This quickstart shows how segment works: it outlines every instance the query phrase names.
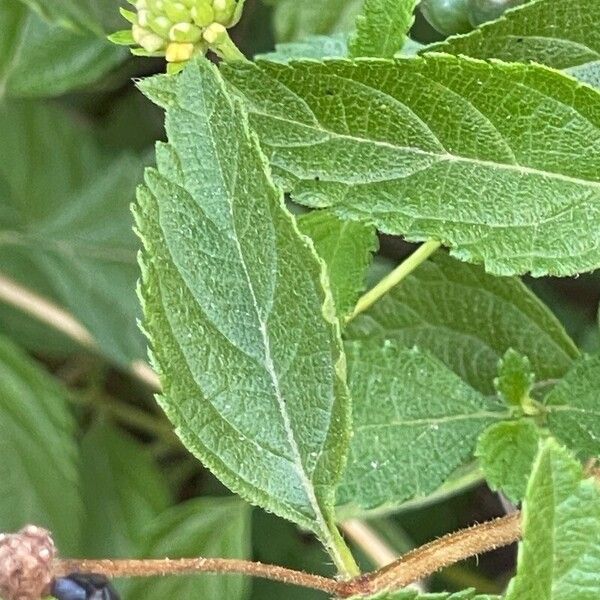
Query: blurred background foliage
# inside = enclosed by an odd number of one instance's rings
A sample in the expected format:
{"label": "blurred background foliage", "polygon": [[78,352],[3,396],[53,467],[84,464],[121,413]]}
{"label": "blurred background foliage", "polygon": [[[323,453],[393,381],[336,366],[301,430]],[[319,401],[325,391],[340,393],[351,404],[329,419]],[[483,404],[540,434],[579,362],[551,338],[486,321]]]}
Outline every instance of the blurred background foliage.
{"label": "blurred background foliage", "polygon": [[[0,290],[0,461],[0,530],[11,530],[31,521],[53,528],[64,555],[107,557],[204,555],[247,557],[329,575],[333,569],[317,542],[292,525],[236,500],[182,447],[154,403],[152,386],[132,374],[131,365],[146,358],[145,342],[136,324],[139,308],[135,291],[138,269],[130,208],[144,165],[152,163],[153,143],[163,137],[162,113],[135,89],[135,80],[164,70],[161,60],[135,58],[105,40],[106,34],[121,27],[117,0],[0,0]],[[274,50],[276,43],[297,42],[314,35],[345,37],[351,30],[362,0],[248,0],[243,20],[233,31],[234,40],[248,57]],[[500,515],[504,509],[499,499],[482,485],[438,503],[374,519],[370,525],[398,553],[460,527]],[[121,584],[127,599],[168,597],[255,600],[317,598],[320,594],[263,581],[245,582],[233,577]],[[600,348],[596,315],[600,293],[600,276],[592,274],[573,279],[527,281],[539,296],[550,305],[579,346],[588,351]],[[429,590],[457,590],[471,585],[482,592],[500,592],[514,565],[514,547],[482,557],[476,571],[474,563],[463,563],[442,572],[426,583]],[[53,303],[75,317],[92,337],[78,342],[29,314],[26,291]],[[401,240],[384,236],[370,278],[375,281],[413,249]],[[418,13],[411,38],[425,44],[442,38]],[[374,567],[362,549],[355,549],[365,569]]]}

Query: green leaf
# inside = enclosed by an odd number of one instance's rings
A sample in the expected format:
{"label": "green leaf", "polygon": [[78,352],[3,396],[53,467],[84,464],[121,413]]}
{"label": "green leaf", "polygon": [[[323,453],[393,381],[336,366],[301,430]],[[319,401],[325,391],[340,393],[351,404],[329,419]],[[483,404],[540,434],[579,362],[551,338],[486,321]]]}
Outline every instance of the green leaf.
{"label": "green leaf", "polygon": [[274,26],[276,39],[280,42],[299,41],[313,35],[326,35],[349,32],[353,29],[356,17],[362,9],[363,0],[329,0],[325,2],[318,2],[303,0],[272,0],[275,5],[274,14]]}
{"label": "green leaf", "polygon": [[595,478],[583,480],[582,466],[553,440],[549,440],[544,446],[536,462],[523,507],[523,541],[520,545],[517,572],[507,591],[506,600],[593,600],[600,595],[600,496],[599,483]]}
{"label": "green leaf", "polygon": [[216,68],[204,59],[192,62],[178,78],[160,77],[143,82],[142,90],[167,107],[166,126],[170,145],[158,145],[158,170],[148,170],[145,187],[139,189],[138,227],[145,246],[142,291],[147,328],[165,393],[160,402],[187,448],[202,460],[228,487],[248,500],[314,531],[335,556],[337,531],[331,526],[334,491],[346,458],[350,427],[350,408],[345,381],[345,361],[324,268],[308,239],[299,233],[293,217],[284,207],[282,195],[272,184],[268,168],[239,103],[230,98]]}
{"label": "green leaf", "polygon": [[[3,133],[0,157],[0,274],[9,276],[24,286],[66,308],[86,326],[107,356],[124,364],[145,355],[143,339],[136,324],[139,307],[135,294],[135,284],[138,274],[136,255],[138,245],[131,229],[132,220],[128,209],[142,170],[138,160],[126,155],[111,157],[97,145],[90,131],[75,124],[62,113],[38,104],[23,103],[0,108],[0,129]],[[20,332],[11,319],[12,312],[1,311],[0,328],[19,338]]]}
{"label": "green leaf", "polygon": [[410,29],[414,21],[413,13],[419,0],[365,0],[363,9],[356,22],[357,32],[349,39],[350,55],[354,57],[374,57],[391,58],[402,49]]}
{"label": "green leaf", "polygon": [[88,32],[76,32],[55,24],[49,24],[14,0],[0,0],[0,85],[0,98],[4,95],[22,97],[46,97],[59,95],[71,90],[81,88],[93,83],[123,61],[126,52]]}
{"label": "green leaf", "polygon": [[322,59],[325,58],[342,58],[348,55],[347,34],[336,34],[338,35],[326,36],[322,35],[316,36],[310,36],[300,41],[294,42],[276,44],[276,48],[274,52],[257,55],[256,59],[266,60],[285,63],[295,59],[302,58]]}
{"label": "green leaf", "polygon": [[90,31],[101,37],[113,31],[123,24],[119,11],[119,0],[54,0],[50,1],[44,0],[20,0],[34,10],[42,17],[48,21],[57,23],[64,27],[69,27],[75,30],[84,31]]}
{"label": "green leaf", "polygon": [[[224,498],[201,498],[174,507],[147,525],[145,534],[146,542],[140,548],[140,556],[147,558],[185,558],[201,556],[208,557],[250,559],[249,507],[236,499]],[[188,600],[242,600],[248,596],[248,583],[238,576],[224,575],[185,576],[137,579],[127,590],[124,600],[163,600],[171,598],[179,598]]]}
{"label": "green leaf", "polygon": [[479,434],[495,421],[507,417],[498,404],[472,389],[437,359],[416,349],[408,350],[391,341],[383,344],[355,342],[347,346],[349,365],[349,385],[353,401],[353,416],[354,432],[344,479],[338,491],[338,503],[344,510],[345,518],[354,511],[344,505],[355,507],[356,512],[383,507],[392,508],[408,500],[426,497],[440,487],[454,471],[472,459]]}
{"label": "green leaf", "polygon": [[131,29],[127,29],[125,30],[120,30],[108,36],[108,40],[114,44],[121,45],[130,46],[136,43]]}
{"label": "green leaf", "polygon": [[123,431],[106,424],[96,424],[86,434],[81,443],[82,483],[82,493],[85,509],[83,524],[83,552],[87,558],[130,558],[138,553],[141,544],[146,538],[148,524],[171,504],[170,494],[166,482],[146,449]]}
{"label": "green leaf", "polygon": [[526,353],[531,363],[531,367],[540,382],[560,378],[566,374],[579,353],[559,322],[544,304],[517,278],[497,278],[486,274],[482,268],[461,263],[439,252],[399,285],[394,288],[367,312],[357,317],[346,329],[346,336],[352,339],[396,340],[408,347],[416,346],[435,355],[473,387],[487,395],[494,394],[493,380],[496,375],[498,362],[509,348]]}
{"label": "green leaf", "polygon": [[588,63],[567,69],[567,72],[578,79],[596,88],[600,88],[600,60]]}
{"label": "green leaf", "polygon": [[268,62],[225,66],[224,72],[231,85],[244,99],[254,125],[279,180],[298,202],[315,207],[330,207],[343,218],[370,221],[385,233],[403,235],[413,241],[439,239],[461,260],[483,264],[494,274],[570,275],[600,267],[600,143],[599,93],[559,73],[537,65],[490,63],[462,57],[430,55],[417,59],[299,62],[286,66]]}
{"label": "green leaf", "polygon": [[527,485],[537,453],[540,439],[540,433],[538,427],[530,420],[522,419],[520,420],[494,424],[481,435],[477,447],[476,454],[479,458],[481,467],[488,484],[492,490],[500,490],[513,502],[518,503],[524,498]]}
{"label": "green leaf", "polygon": [[360,597],[363,600],[500,600],[499,596],[481,595],[477,595],[475,591],[471,590],[465,590],[453,594],[448,593],[421,594],[417,591],[411,590],[403,590],[396,592],[388,592],[368,597],[362,596],[353,598],[349,600],[359,600]]}
{"label": "green leaf", "polygon": [[496,58],[507,61],[522,62],[536,62],[558,69],[569,69],[576,77],[579,69],[586,69],[600,60],[600,31],[598,27],[600,20],[600,3],[596,0],[571,0],[567,2],[557,2],[553,0],[535,0],[513,10],[507,11],[503,17],[483,25],[466,35],[452,37],[443,42],[426,47],[422,52],[441,52],[458,55],[464,55],[480,58]]}
{"label": "green leaf", "polygon": [[598,401],[598,396],[600,388],[600,355],[581,358],[571,370],[553,389],[545,399],[547,414],[547,424],[552,433],[569,447],[585,458],[596,457],[600,456],[600,407]]}
{"label": "green leaf", "polygon": [[9,341],[0,336],[0,531],[15,531],[30,523],[46,527],[52,531],[59,548],[66,554],[78,552],[81,510],[77,452],[74,439],[74,426],[67,400],[67,392]]}
{"label": "green leaf", "polygon": [[317,252],[327,265],[329,280],[338,317],[342,318],[351,313],[361,292],[365,290],[365,277],[374,253],[378,248],[378,241],[375,229],[371,226],[358,222],[342,221],[329,211],[314,211],[298,218],[298,224],[300,231],[312,239]]}
{"label": "green leaf", "polygon": [[535,376],[531,369],[531,364],[528,357],[513,349],[509,348],[499,362],[498,371],[498,376],[494,381],[494,386],[502,399],[510,406],[515,406],[520,407],[527,403],[531,391],[535,380]]}
{"label": "green leaf", "polygon": [[[276,51],[257,55],[255,60],[265,60],[273,62],[288,63],[293,60],[300,59],[315,59],[319,60],[327,58],[343,58],[348,56],[348,34],[337,34],[330,36],[310,36],[300,41],[294,42],[276,44]],[[406,37],[402,50],[396,55],[401,56],[414,56],[423,46],[423,45]]]}

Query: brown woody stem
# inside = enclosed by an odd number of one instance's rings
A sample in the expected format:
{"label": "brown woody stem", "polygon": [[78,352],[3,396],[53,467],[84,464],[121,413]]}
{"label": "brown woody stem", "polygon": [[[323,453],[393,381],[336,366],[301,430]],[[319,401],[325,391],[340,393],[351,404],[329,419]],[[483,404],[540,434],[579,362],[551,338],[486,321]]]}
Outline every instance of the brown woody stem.
{"label": "brown woody stem", "polygon": [[398,560],[380,570],[346,581],[339,581],[278,566],[234,559],[203,558],[183,559],[121,560],[56,560],[54,572],[57,578],[75,572],[91,572],[113,577],[139,577],[205,573],[236,574],[267,579],[301,587],[316,589],[340,598],[355,596],[367,596],[381,592],[403,588],[461,560],[513,543],[520,538],[521,526],[520,513],[509,516],[468,528],[441,538],[406,554]]}
{"label": "brown woody stem", "polygon": [[406,554],[395,562],[380,570],[341,584],[338,592],[339,596],[369,595],[384,591],[402,588],[437,571],[467,558],[505,546],[519,540],[521,533],[521,523],[520,512],[509,516],[468,528],[443,537]]}
{"label": "brown woody stem", "polygon": [[83,573],[95,573],[111,577],[143,577],[205,573],[236,574],[267,579],[297,586],[315,589],[331,594],[337,594],[340,585],[336,580],[289,569],[283,567],[255,562],[233,559],[207,558],[186,558],[182,559],[116,560],[85,560],[63,559],[55,561],[54,576],[59,577],[78,572]]}

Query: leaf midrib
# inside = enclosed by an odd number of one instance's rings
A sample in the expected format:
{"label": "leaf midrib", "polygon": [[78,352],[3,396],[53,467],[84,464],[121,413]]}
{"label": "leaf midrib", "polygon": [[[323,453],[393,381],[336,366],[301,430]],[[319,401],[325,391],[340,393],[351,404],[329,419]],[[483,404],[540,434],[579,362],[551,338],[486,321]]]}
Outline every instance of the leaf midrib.
{"label": "leaf midrib", "polygon": [[435,417],[415,419],[398,420],[394,420],[383,423],[363,425],[356,426],[356,430],[375,429],[381,429],[397,427],[414,426],[428,426],[460,421],[487,419],[493,419],[504,420],[511,417],[510,412],[478,411],[479,412],[445,416],[446,417]]}
{"label": "leaf midrib", "polygon": [[[250,292],[263,343],[264,355],[264,366],[271,381],[284,427],[287,440],[293,455],[295,469],[306,494],[309,504],[314,512],[315,520],[319,528],[319,535],[325,539],[331,540],[330,531],[320,505],[314,492],[314,488],[305,470],[288,413],[285,409],[285,401],[282,395],[278,377],[271,353],[267,321],[262,318],[258,301],[235,226],[234,209],[234,202],[231,192],[226,184],[227,180],[224,175],[223,165],[219,159],[220,155],[216,146],[215,135],[210,119],[203,118],[210,133],[210,142],[223,185],[222,189],[227,190],[226,196],[231,219],[234,242],[241,263],[248,288]],[[249,136],[247,140],[248,145],[253,144]],[[232,105],[232,112],[235,112],[236,105]],[[206,99],[203,95],[203,101],[206,107]],[[242,111],[239,104],[238,111]]]}
{"label": "leaf midrib", "polygon": [[[589,180],[518,164],[512,165],[504,163],[461,156],[449,153],[437,153],[410,146],[400,146],[381,140],[369,139],[331,131],[323,127],[319,128],[312,125],[296,121],[280,116],[253,110],[252,114],[289,124],[295,127],[300,126],[315,132],[326,133],[332,138],[345,139],[356,143],[367,144],[382,147],[397,151],[404,151],[408,154],[417,154],[424,157],[438,159],[437,161],[425,167],[422,171],[428,170],[433,166],[448,162],[508,171],[517,173],[521,175],[530,175],[553,179],[578,185],[582,185],[600,190],[600,181]],[[316,142],[303,144],[294,144],[293,148],[309,148],[330,140],[320,140]],[[334,179],[329,179],[321,175],[319,180],[334,183],[340,182]],[[288,146],[266,143],[270,148],[288,148]],[[371,180],[363,185],[375,184],[377,180]],[[412,173],[402,177],[402,179],[410,177]],[[277,167],[284,168],[279,163]],[[381,181],[389,181],[388,178]]]}

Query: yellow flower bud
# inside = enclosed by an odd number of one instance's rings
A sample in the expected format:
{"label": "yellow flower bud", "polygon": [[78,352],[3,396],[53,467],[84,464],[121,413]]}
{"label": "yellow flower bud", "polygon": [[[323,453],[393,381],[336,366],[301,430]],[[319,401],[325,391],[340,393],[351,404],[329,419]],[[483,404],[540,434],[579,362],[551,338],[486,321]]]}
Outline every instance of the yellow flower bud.
{"label": "yellow flower bud", "polygon": [[168,44],[166,51],[166,58],[168,62],[174,62],[174,63],[187,61],[193,56],[194,52],[194,44],[190,43],[184,43],[172,42]]}

